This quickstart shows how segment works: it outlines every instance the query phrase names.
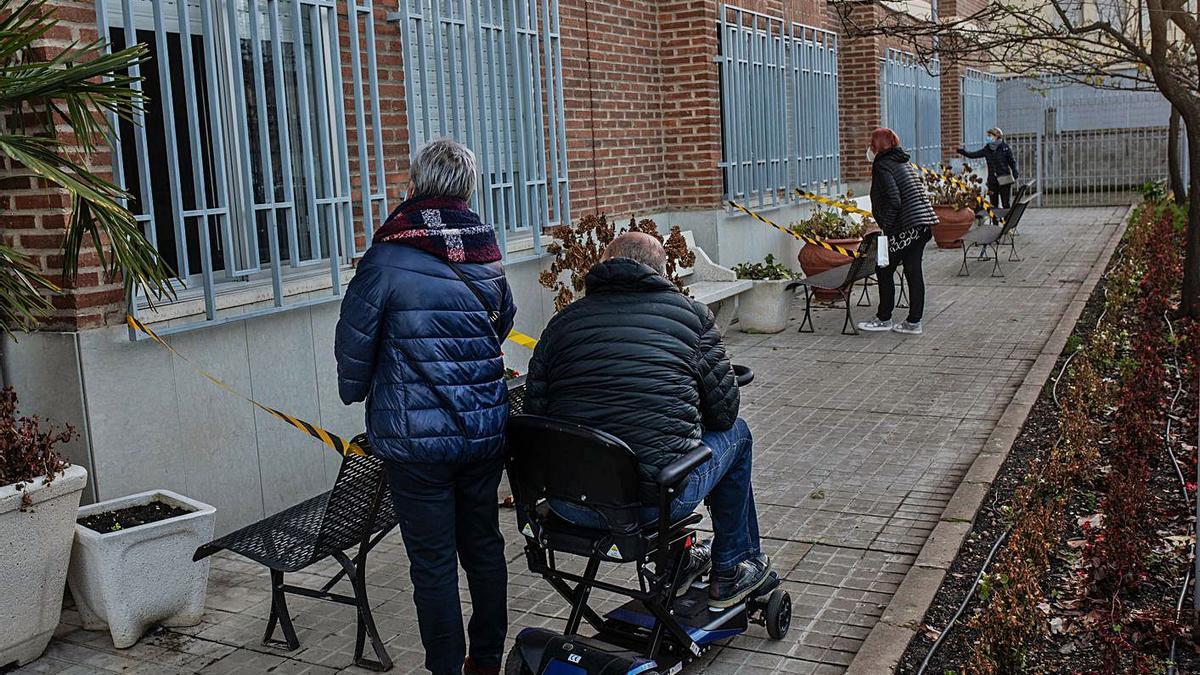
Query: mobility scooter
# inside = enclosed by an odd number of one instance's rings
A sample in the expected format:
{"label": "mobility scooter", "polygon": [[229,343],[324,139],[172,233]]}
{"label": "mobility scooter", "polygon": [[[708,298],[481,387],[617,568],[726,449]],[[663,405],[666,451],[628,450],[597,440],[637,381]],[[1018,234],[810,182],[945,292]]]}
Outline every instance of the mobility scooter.
{"label": "mobility scooter", "polygon": [[[627,445],[612,435],[580,425],[532,415],[518,415],[510,418],[508,470],[520,530],[526,540],[525,553],[531,571],[542,576],[571,606],[564,632],[531,627],[520,632],[505,664],[505,675],[644,675],[676,673],[717,643],[745,632],[751,623],[763,625],[772,639],[783,639],[790,626],[791,600],[775,574],[742,604],[717,611],[708,608],[708,586],[699,579],[688,588],[678,588],[689,548],[697,541],[694,526],[703,519],[698,512],[672,523],[668,517],[641,523],[640,475],[635,455]],[[669,515],[669,506],[694,469],[712,457],[711,449],[702,446],[662,469],[656,478],[659,513]],[[592,508],[606,519],[607,529],[582,528],[557,517],[548,504],[552,499]],[[637,589],[597,579],[601,563],[633,563],[636,567]],[[602,616],[588,604],[594,588],[631,599]],[[561,568],[555,555],[587,558],[582,575]],[[754,375],[747,368],[735,366],[740,385],[748,384]],[[595,634],[580,634],[585,621]]]}

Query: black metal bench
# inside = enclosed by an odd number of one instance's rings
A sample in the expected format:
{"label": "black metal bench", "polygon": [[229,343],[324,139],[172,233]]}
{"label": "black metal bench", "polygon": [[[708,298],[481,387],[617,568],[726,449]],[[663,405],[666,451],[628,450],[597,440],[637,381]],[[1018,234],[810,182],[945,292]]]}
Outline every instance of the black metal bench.
{"label": "black metal bench", "polygon": [[[354,661],[357,666],[377,671],[390,670],[392,664],[373,620],[366,589],[366,560],[369,553],[396,524],[383,463],[380,459],[370,456],[347,455],[343,460],[336,480],[331,490],[197,548],[193,560],[199,560],[222,550],[228,550],[265,565],[271,572],[272,606],[262,644],[285,647],[289,652],[300,646],[286,602],[288,593],[354,606],[357,610],[357,628]],[[341,565],[341,570],[319,589],[285,584],[285,574],[297,572],[331,556]],[[349,596],[331,590],[344,577],[350,579],[353,595]],[[377,660],[363,659],[364,643],[368,636]],[[272,639],[277,625],[282,629],[284,641]],[[368,448],[365,434],[354,441]],[[357,551],[352,559],[346,551],[356,546]]]}
{"label": "black metal bench", "polygon": [[1009,262],[1020,262],[1016,249],[1016,240],[1012,235],[1031,202],[1037,197],[1037,193],[1026,193],[1021,196],[1006,213],[1001,226],[986,224],[978,226],[968,231],[960,240],[963,253],[963,262],[957,276],[969,276],[968,262],[969,250],[972,246],[982,246],[985,253],[990,245],[993,250],[992,259],[994,263],[992,276],[1002,276],[999,257],[999,247],[1007,236],[1010,247]]}
{"label": "black metal bench", "polygon": [[845,304],[845,318],[842,334],[859,334],[853,321],[851,305],[851,298],[854,284],[859,281],[864,281],[875,273],[878,240],[881,233],[877,231],[866,234],[858,250],[858,254],[852,262],[826,271],[819,274],[789,283],[786,288],[792,291],[801,286],[805,292],[805,315],[798,332],[814,332],[811,311],[812,297],[815,290],[837,291]]}

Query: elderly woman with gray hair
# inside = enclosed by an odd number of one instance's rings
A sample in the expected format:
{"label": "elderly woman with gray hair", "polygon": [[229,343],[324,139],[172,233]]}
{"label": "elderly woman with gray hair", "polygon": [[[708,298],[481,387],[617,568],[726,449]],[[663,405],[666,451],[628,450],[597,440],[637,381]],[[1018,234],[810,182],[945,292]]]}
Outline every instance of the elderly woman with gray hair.
{"label": "elderly woman with gray hair", "polygon": [[962,147],[956,149],[959,155],[973,159],[984,158],[987,166],[987,176],[986,183],[989,194],[989,200],[994,206],[1011,207],[1012,186],[1020,176],[1012,150],[1003,138],[1003,132],[997,126],[986,131],[986,144],[978,150],[969,151]]}
{"label": "elderly woman with gray hair", "polygon": [[[501,478],[508,399],[500,346],[512,328],[516,308],[501,265],[495,230],[470,210],[468,202],[476,183],[476,160],[469,148],[450,140],[437,140],[423,147],[412,162],[409,195],[379,228],[345,293],[335,339],[340,396],[345,404],[366,401],[366,428],[374,454],[386,462],[395,510],[407,553],[426,668],[437,675],[499,673],[507,628],[505,544],[498,523],[497,488]],[[468,654],[457,583],[459,562],[465,570],[472,603]]]}

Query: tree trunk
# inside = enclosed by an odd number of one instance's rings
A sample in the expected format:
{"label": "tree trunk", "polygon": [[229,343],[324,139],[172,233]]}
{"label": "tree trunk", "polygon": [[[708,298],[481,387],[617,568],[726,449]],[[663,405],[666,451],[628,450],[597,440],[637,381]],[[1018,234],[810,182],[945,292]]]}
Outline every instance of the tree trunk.
{"label": "tree trunk", "polygon": [[[1200,321],[1200,199],[1191,199],[1188,204],[1184,269],[1180,313]],[[1185,121],[1188,137],[1189,194],[1200,195],[1200,109],[1191,110]]]}
{"label": "tree trunk", "polygon": [[1183,179],[1182,168],[1180,159],[1180,133],[1181,117],[1179,111],[1172,106],[1169,121],[1168,157],[1169,177],[1169,187],[1173,194],[1176,204],[1183,204],[1187,197],[1188,191]]}

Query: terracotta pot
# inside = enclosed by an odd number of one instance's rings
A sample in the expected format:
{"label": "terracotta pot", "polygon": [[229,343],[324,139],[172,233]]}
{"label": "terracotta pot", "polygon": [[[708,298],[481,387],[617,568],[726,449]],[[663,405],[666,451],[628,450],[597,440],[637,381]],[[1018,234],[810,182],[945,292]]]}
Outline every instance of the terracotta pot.
{"label": "terracotta pot", "polygon": [[974,212],[968,208],[957,209],[946,205],[934,205],[933,208],[938,218],[938,224],[932,228],[934,239],[938,247],[944,249],[961,248],[961,237],[970,229],[974,219]]}
{"label": "terracotta pot", "polygon": [[[852,258],[817,246],[805,244],[798,253],[798,260],[806,276],[811,277],[833,268],[850,263]],[[862,238],[850,238],[846,239],[824,239],[828,243],[833,244],[852,251],[856,251],[862,242]],[[815,297],[820,300],[830,300],[837,299],[840,295],[835,291],[828,291],[816,290]]]}

